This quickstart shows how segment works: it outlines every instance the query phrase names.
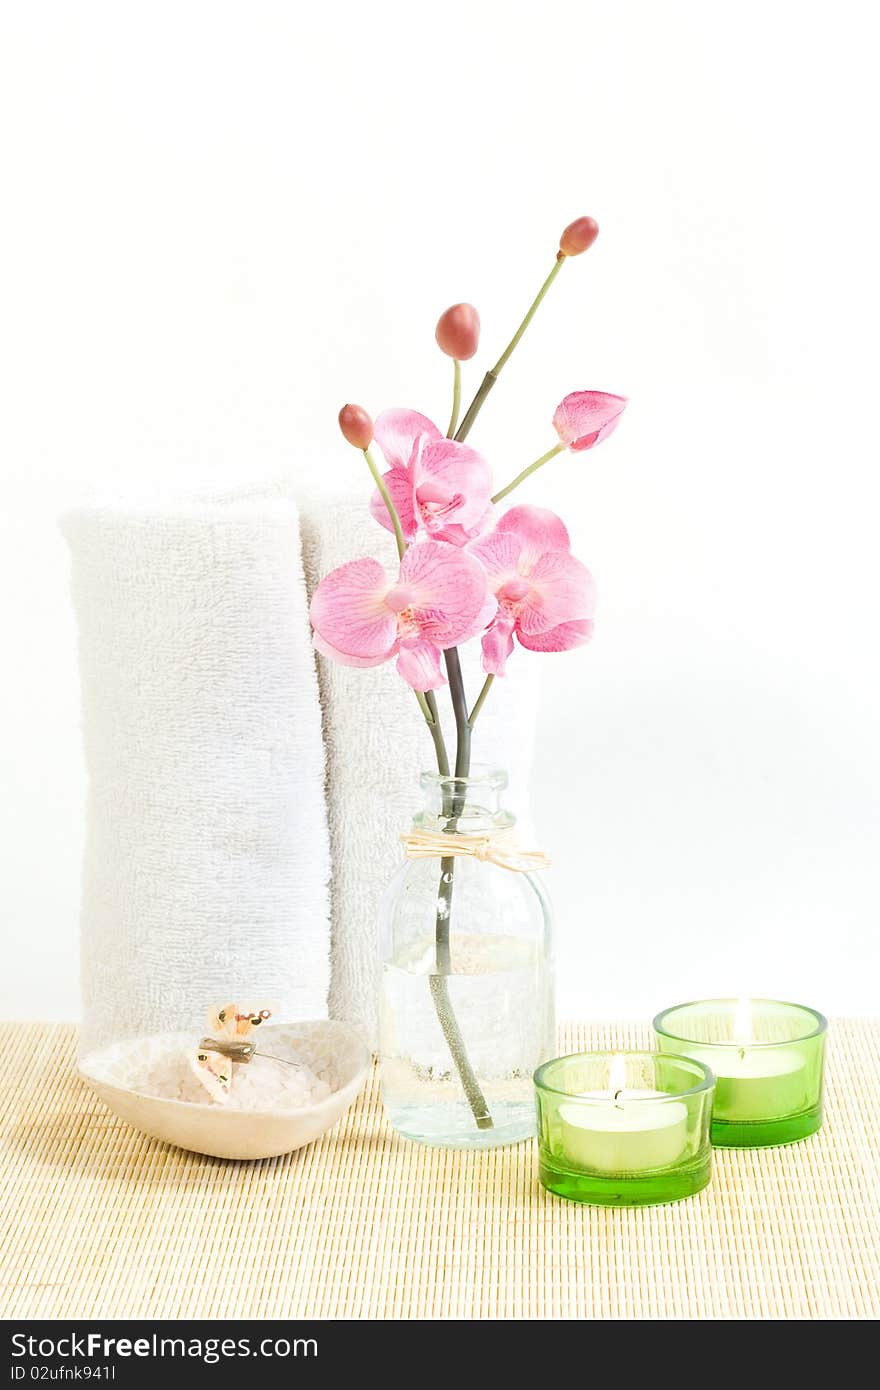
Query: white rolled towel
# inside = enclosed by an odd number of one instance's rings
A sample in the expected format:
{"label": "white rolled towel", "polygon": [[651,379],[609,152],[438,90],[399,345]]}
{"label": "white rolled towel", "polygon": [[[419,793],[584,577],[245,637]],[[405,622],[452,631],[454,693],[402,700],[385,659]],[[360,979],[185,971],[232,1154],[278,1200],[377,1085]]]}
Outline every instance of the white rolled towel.
{"label": "white rolled towel", "polygon": [[[403,856],[398,837],[422,803],[419,773],[436,769],[433,746],[411,689],[399,678],[393,662],[374,668],[352,669],[320,657],[318,667],[327,761],[327,793],[332,863],[331,892],[332,926],[331,1016],[355,1025],[374,1049],[377,1041],[378,960],[377,917],[379,898]],[[475,728],[473,760],[506,769],[511,781],[504,803],[525,822],[539,697],[539,661],[518,661],[510,678],[496,681]],[[393,538],[372,519],[363,501],[300,498],[303,556],[310,595],[327,571],[352,559],[373,555],[391,570],[398,564]],[[479,640],[461,648],[463,674],[471,703],[482,685]],[[447,690],[436,692],[448,748],[454,752],[454,725]]]}
{"label": "white rolled towel", "polygon": [[72,586],[79,626],[84,735],[89,788],[81,931],[82,1019],[81,1053],[119,1039],[201,1024],[205,1007],[213,1002],[276,1003],[286,1019],[325,1017],[329,974],[329,860],[320,711],[295,506],[279,493],[250,496],[235,492],[175,502],[101,504],[72,510],[61,523],[72,552]]}

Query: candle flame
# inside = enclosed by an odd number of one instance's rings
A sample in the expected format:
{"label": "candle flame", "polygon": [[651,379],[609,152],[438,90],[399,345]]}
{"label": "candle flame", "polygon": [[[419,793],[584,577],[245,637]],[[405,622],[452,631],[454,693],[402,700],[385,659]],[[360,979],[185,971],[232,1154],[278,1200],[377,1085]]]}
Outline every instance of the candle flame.
{"label": "candle flame", "polygon": [[623,1055],[618,1053],[613,1057],[609,1073],[609,1087],[612,1097],[616,1098],[619,1092],[624,1091],[626,1084],[626,1064]]}
{"label": "candle flame", "polygon": [[745,995],[739,999],[733,1018],[733,1041],[738,1044],[748,1043],[752,1037],[752,1018],[750,1000]]}

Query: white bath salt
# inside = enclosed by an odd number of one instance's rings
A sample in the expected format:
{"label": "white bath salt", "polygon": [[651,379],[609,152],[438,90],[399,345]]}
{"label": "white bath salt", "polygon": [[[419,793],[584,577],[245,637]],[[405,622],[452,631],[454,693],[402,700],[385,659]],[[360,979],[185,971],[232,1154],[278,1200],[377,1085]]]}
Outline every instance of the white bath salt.
{"label": "white bath salt", "polygon": [[234,1064],[232,1087],[225,1106],[250,1111],[261,1111],[281,1109],[296,1109],[314,1105],[330,1096],[330,1087],[303,1064],[288,1064],[258,1055],[249,1064]]}
{"label": "white bath salt", "polygon": [[249,1063],[232,1063],[232,1081],[228,1098],[223,1102],[215,1101],[197,1075],[193,1064],[197,1043],[175,1034],[113,1046],[83,1059],[83,1068],[97,1079],[126,1090],[158,1098],[210,1106],[220,1109],[256,1112],[293,1111],[316,1105],[331,1096],[332,1088],[302,1061],[285,1062],[257,1053]]}

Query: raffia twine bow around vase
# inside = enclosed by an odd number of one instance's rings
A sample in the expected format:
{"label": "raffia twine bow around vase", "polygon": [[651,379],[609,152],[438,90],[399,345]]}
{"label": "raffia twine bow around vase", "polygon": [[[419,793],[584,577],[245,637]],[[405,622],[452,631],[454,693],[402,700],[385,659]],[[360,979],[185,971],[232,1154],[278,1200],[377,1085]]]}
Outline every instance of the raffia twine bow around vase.
{"label": "raffia twine bow around vase", "polygon": [[490,863],[514,872],[526,873],[547,869],[551,862],[549,856],[540,850],[528,850],[520,848],[509,831],[497,831],[481,835],[423,831],[414,831],[401,834],[400,839],[409,860],[433,858],[458,857],[471,857],[480,862]]}

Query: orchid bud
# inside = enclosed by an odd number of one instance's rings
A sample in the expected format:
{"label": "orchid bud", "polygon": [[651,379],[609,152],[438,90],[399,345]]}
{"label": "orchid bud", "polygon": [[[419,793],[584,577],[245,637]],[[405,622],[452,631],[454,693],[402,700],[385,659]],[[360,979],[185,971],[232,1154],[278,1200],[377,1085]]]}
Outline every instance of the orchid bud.
{"label": "orchid bud", "polygon": [[435,332],[436,343],[446,355],[459,361],[470,360],[478,350],[480,331],[480,317],[475,307],[467,303],[460,303],[450,307],[440,317]]}
{"label": "orchid bud", "polygon": [[580,391],[568,394],[557,408],[553,418],[553,424],[561,443],[574,452],[590,449],[609,436],[617,426],[627,404],[627,399],[618,395],[596,391]]}
{"label": "orchid bud", "polygon": [[582,253],[591,247],[598,235],[599,228],[597,223],[592,217],[584,216],[573,221],[566,227],[560,239],[560,251],[563,256],[572,257]]}
{"label": "orchid bud", "polygon": [[373,438],[373,420],[363,407],[352,404],[347,404],[340,410],[338,419],[341,432],[348,443],[361,450],[367,450]]}

